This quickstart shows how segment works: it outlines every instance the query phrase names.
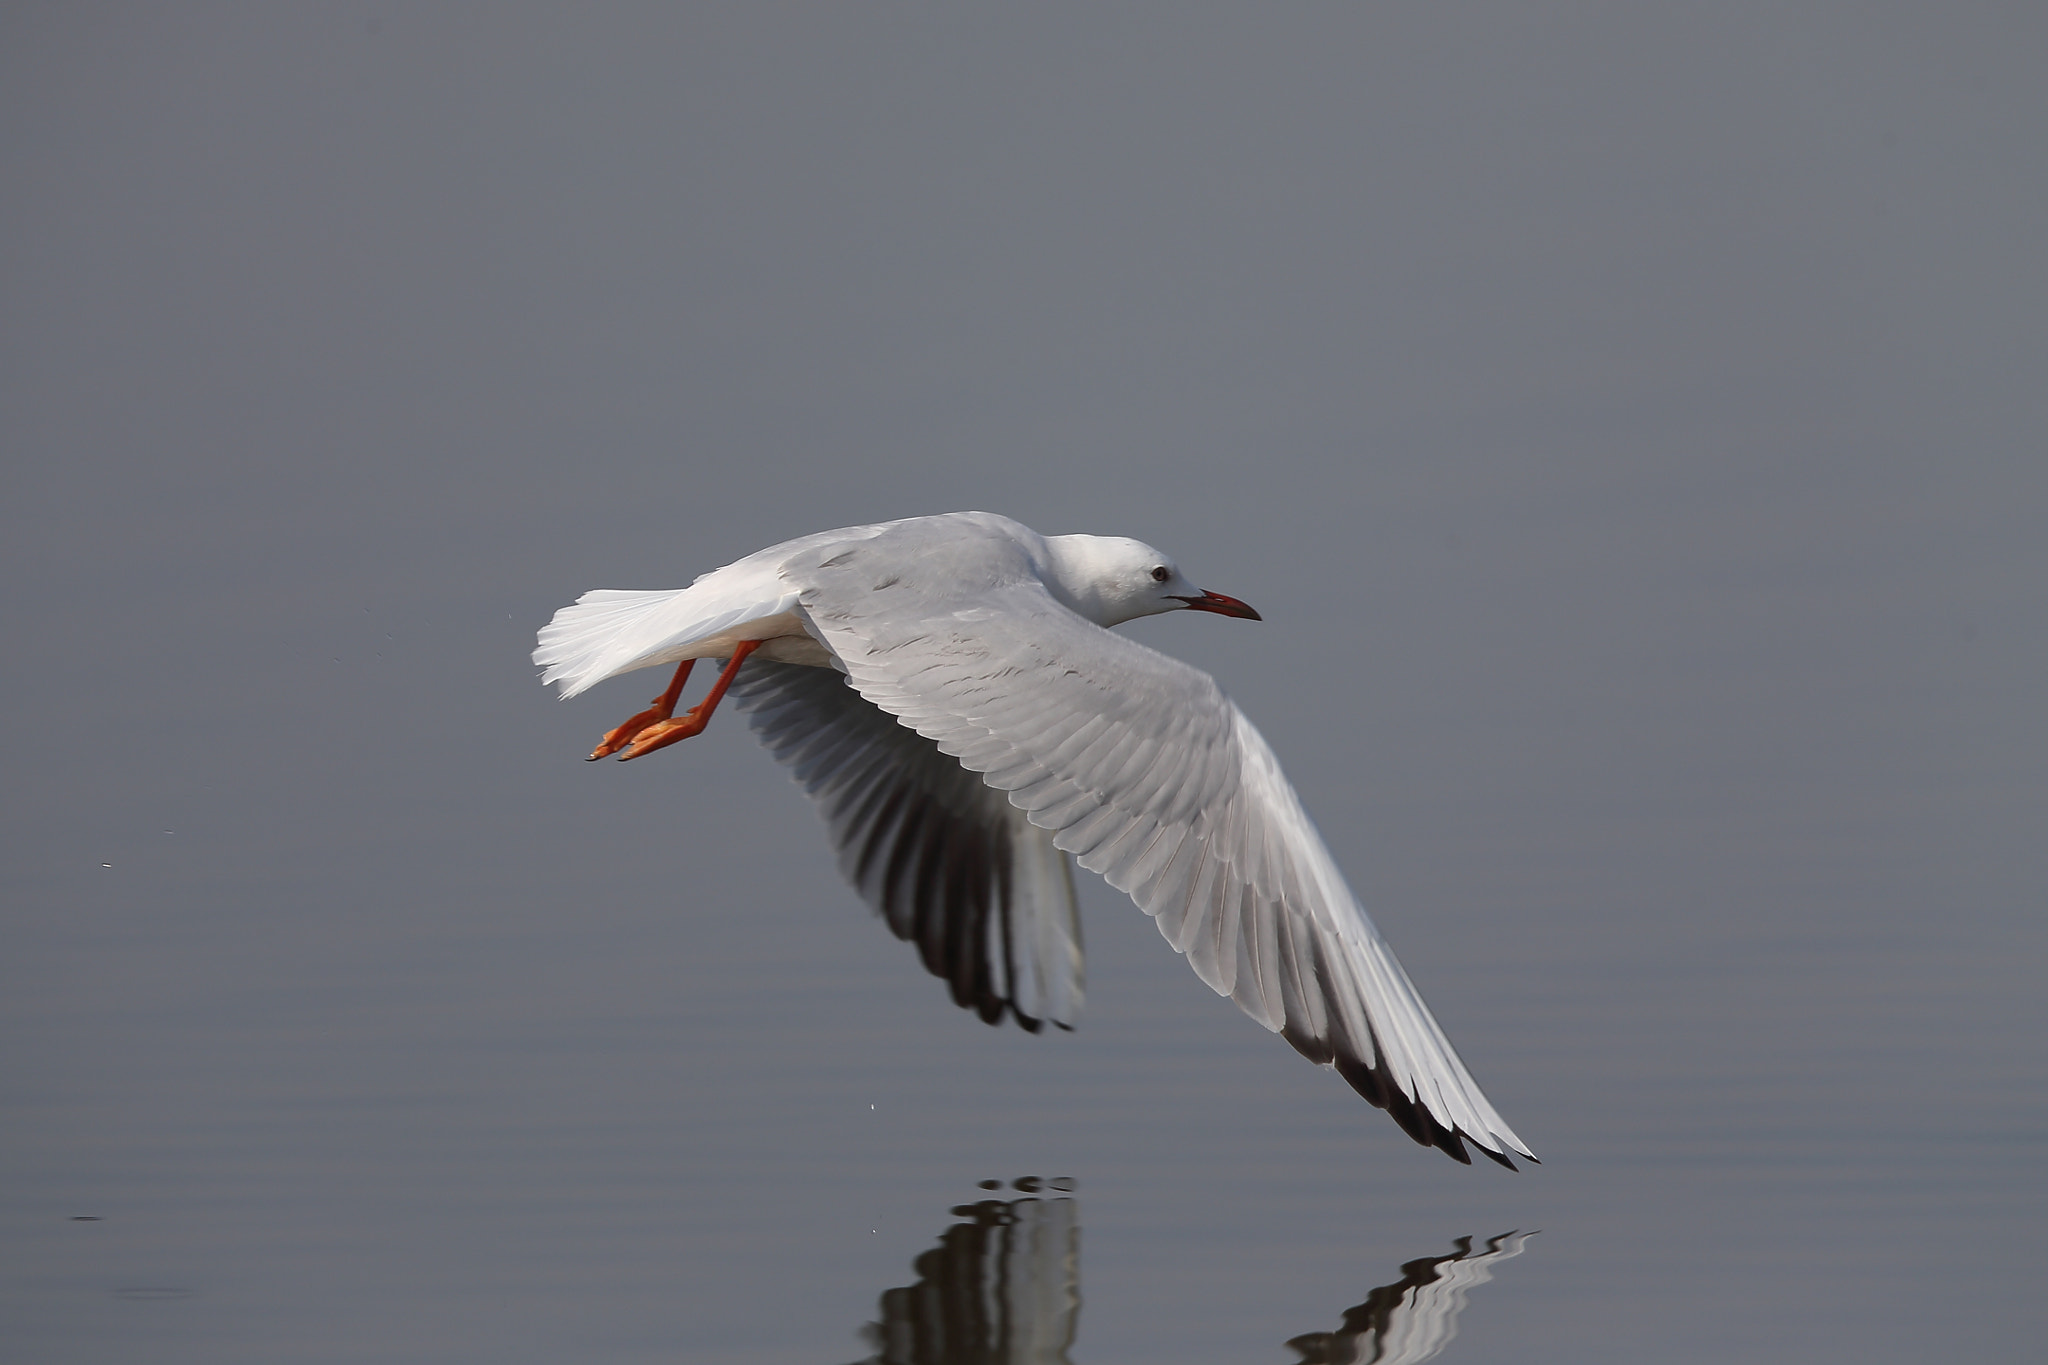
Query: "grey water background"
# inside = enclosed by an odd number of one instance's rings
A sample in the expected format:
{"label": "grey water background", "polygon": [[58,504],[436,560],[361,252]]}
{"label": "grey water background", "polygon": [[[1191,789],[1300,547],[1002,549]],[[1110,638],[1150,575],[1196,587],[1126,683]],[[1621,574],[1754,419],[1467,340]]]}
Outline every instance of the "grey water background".
{"label": "grey water background", "polygon": [[[2040,1349],[2043,1309],[2048,493],[2048,21],[2035,6],[742,7],[12,6],[0,20],[0,595],[6,606],[0,1340],[10,1361],[838,1361],[983,1178],[1077,1179],[1080,1361],[1266,1361],[1457,1237],[1540,1230],[1464,1310],[1447,1361],[2019,1359]],[[991,1030],[957,1009],[839,883],[813,814],[733,716],[689,744],[623,767],[578,759],[660,683],[643,673],[558,705],[526,662],[534,628],[585,588],[669,586],[775,540],[839,524],[969,507],[1155,542],[1267,619],[1159,618],[1130,633],[1214,672],[1269,737],[1342,864],[1501,1111],[1546,1160],[1522,1175],[1445,1161],[1212,996],[1119,895],[1085,885],[1090,1006],[1070,1037]]]}

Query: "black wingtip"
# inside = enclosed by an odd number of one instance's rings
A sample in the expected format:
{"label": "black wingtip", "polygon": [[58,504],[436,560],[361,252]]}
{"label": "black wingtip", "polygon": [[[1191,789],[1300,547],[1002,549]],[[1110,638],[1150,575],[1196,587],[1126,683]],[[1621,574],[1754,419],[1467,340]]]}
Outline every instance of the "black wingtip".
{"label": "black wingtip", "polygon": [[[1426,1109],[1392,1083],[1382,1070],[1347,1051],[1340,1051],[1331,1064],[1364,1099],[1386,1112],[1419,1145],[1436,1148],[1462,1164],[1472,1165],[1466,1143],[1495,1163],[1518,1173],[1520,1168],[1506,1154],[1498,1152],[1471,1134],[1444,1126]],[[1521,1154],[1532,1163],[1540,1164],[1534,1157]]]}

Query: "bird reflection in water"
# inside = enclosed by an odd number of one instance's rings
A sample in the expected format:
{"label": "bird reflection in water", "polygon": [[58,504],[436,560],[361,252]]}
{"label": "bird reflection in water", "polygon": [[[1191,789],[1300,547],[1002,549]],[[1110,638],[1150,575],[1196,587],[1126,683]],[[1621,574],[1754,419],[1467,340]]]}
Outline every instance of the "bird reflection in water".
{"label": "bird reflection in water", "polygon": [[958,1221],[940,1234],[939,1244],[915,1259],[916,1284],[884,1291],[880,1299],[881,1320],[864,1331],[874,1354],[860,1365],[1068,1365],[1079,1310],[1077,1205],[1072,1198],[1012,1200],[985,1200],[951,1210]]}
{"label": "bird reflection in water", "polygon": [[1454,1255],[1416,1259],[1402,1265],[1403,1279],[1371,1290],[1364,1302],[1346,1310],[1337,1332],[1305,1334],[1285,1343],[1300,1356],[1296,1365],[1407,1365],[1435,1358],[1456,1335],[1457,1319],[1473,1287],[1491,1280],[1493,1264],[1520,1254],[1531,1233],[1510,1232],[1488,1239],[1481,1251],[1474,1253],[1470,1236],[1454,1239]]}
{"label": "bird reflection in water", "polygon": [[[873,1353],[858,1365],[1070,1365],[1079,1312],[1079,1226],[1076,1200],[1060,1197],[981,1201],[951,1210],[958,1221],[940,1233],[939,1244],[914,1260],[917,1283],[883,1292],[879,1319],[863,1332]],[[1520,1254],[1530,1234],[1510,1232],[1489,1239],[1475,1252],[1470,1237],[1455,1239],[1453,1254],[1412,1260],[1401,1266],[1402,1279],[1371,1290],[1364,1302],[1346,1310],[1338,1330],[1300,1335],[1285,1343],[1298,1355],[1297,1365],[1409,1365],[1434,1358],[1450,1343],[1471,1289],[1490,1280],[1494,1264]],[[1012,1183],[1021,1190],[1071,1190],[1073,1181],[1026,1178]]]}

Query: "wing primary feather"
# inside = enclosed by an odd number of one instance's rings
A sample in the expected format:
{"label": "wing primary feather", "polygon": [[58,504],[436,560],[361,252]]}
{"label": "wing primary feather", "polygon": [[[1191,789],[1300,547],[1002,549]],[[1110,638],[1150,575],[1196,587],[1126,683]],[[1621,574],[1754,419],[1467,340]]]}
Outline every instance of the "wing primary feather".
{"label": "wing primary feather", "polygon": [[899,938],[911,938],[914,925],[902,914],[895,892],[901,871],[901,860],[905,842],[902,831],[903,824],[915,819],[915,806],[904,789],[890,791],[871,825],[859,864],[862,888],[873,886],[873,898]]}
{"label": "wing primary feather", "polygon": [[[883,898],[890,911],[892,921],[908,927],[907,937],[919,944],[927,969],[938,975],[949,976],[943,969],[943,959],[936,956],[927,940],[918,933],[913,869],[917,858],[919,840],[932,813],[924,803],[905,801],[882,875]],[[907,886],[906,877],[912,878]]]}
{"label": "wing primary feather", "polygon": [[971,965],[961,962],[948,930],[945,900],[951,827],[944,813],[927,806],[918,807],[915,829],[899,845],[891,859],[908,883],[902,889],[907,898],[907,916],[928,969],[948,980],[955,1004],[971,1008],[979,1003]]}
{"label": "wing primary feather", "polygon": [[1021,928],[1013,888],[1012,845],[1007,828],[996,827],[988,843],[988,876],[975,887],[985,915],[995,915],[998,932],[990,938],[989,949],[999,953],[1007,993],[1016,1021],[1029,1032],[1040,1032],[1046,1012],[1045,985],[1039,978],[1028,952],[1020,952],[1018,938]]}

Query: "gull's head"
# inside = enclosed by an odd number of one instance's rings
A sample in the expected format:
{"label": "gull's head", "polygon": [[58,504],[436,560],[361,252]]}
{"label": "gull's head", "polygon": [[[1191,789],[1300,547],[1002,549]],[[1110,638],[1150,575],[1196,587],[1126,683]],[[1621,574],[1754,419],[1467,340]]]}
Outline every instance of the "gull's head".
{"label": "gull's head", "polygon": [[1187,581],[1174,561],[1156,548],[1126,537],[1070,535],[1045,538],[1053,556],[1047,586],[1079,614],[1105,628],[1144,616],[1189,609],[1254,620],[1261,619],[1256,611],[1237,599],[1199,589]]}

